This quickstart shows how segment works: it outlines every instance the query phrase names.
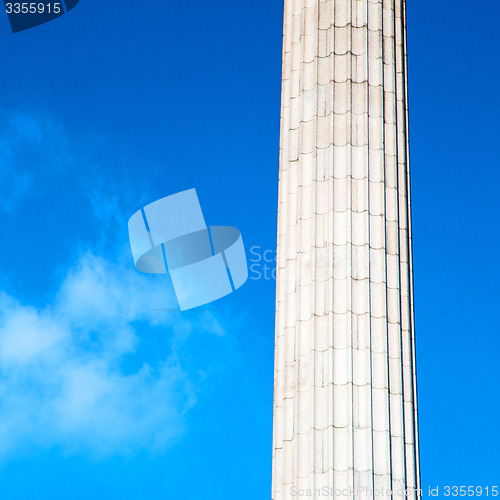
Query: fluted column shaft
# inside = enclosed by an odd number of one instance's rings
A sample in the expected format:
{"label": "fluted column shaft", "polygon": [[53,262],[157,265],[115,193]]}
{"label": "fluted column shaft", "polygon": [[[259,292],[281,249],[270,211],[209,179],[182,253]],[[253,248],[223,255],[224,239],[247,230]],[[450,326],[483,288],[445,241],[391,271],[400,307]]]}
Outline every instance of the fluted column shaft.
{"label": "fluted column shaft", "polygon": [[325,497],[317,491],[348,492],[347,498],[371,498],[369,491],[382,492],[383,497],[403,498],[406,488],[411,499],[420,485],[419,477],[411,248],[404,0],[285,0],[279,199],[273,467],[273,500],[296,498],[299,490],[315,492],[314,498]]}

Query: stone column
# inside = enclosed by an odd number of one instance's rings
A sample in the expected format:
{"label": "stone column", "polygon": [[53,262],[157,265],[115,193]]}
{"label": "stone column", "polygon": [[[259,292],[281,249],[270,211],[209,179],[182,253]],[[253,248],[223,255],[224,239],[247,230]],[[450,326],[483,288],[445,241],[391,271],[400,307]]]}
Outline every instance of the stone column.
{"label": "stone column", "polygon": [[420,487],[419,472],[412,281],[406,68],[405,0],[285,0],[279,199],[273,466],[273,500],[300,498],[299,489],[315,498],[329,498],[327,491],[339,498],[373,498],[376,490],[379,498],[403,498],[407,487],[409,498],[415,498]]}

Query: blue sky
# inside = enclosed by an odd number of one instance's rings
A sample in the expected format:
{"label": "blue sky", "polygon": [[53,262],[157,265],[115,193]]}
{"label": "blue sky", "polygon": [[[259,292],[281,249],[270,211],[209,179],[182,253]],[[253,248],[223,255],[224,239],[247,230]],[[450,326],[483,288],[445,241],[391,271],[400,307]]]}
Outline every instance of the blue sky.
{"label": "blue sky", "polygon": [[[239,291],[211,305],[181,314],[164,312],[174,299],[160,279],[136,273],[131,262],[126,221],[141,205],[195,186],[208,224],[239,227],[247,249],[274,250],[276,225],[281,64],[282,1],[204,2],[156,1],[145,6],[129,2],[82,0],[72,12],[44,26],[12,35],[6,16],[0,16],[3,74],[0,89],[0,494],[1,500],[35,499],[247,499],[270,498],[274,322],[274,280],[251,280]],[[497,96],[500,4],[485,0],[479,12],[464,0],[425,3],[408,0],[412,187],[422,475],[424,485],[498,485],[500,434],[498,377],[499,327],[498,204],[499,170],[497,153],[499,104]]]}

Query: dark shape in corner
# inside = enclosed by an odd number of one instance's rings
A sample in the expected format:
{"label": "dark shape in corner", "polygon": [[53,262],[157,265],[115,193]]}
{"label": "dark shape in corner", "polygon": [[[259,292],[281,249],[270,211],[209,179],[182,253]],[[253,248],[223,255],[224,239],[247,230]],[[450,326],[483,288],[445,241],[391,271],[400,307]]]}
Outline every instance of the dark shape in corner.
{"label": "dark shape in corner", "polygon": [[25,2],[14,0],[4,0],[5,7],[13,33],[30,29],[62,16],[66,12],[74,8],[79,2],[79,0],[40,0],[29,2]]}
{"label": "dark shape in corner", "polygon": [[67,12],[74,8],[79,2],[79,0],[65,0],[66,10]]}

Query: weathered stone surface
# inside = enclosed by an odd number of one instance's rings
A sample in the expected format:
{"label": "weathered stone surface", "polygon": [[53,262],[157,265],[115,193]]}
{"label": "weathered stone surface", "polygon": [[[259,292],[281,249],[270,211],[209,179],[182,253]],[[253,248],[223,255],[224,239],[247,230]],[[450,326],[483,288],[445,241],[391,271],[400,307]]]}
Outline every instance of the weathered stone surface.
{"label": "weathered stone surface", "polygon": [[[273,469],[273,500],[296,498],[297,488],[346,490],[348,498],[373,498],[369,490],[382,492],[378,498],[386,498],[390,489],[394,498],[404,498],[403,489],[409,488],[408,498],[415,498],[415,490],[420,488],[418,460],[417,406],[416,402],[408,151],[404,0],[285,0],[279,203]],[[314,498],[325,497],[316,491]]]}

